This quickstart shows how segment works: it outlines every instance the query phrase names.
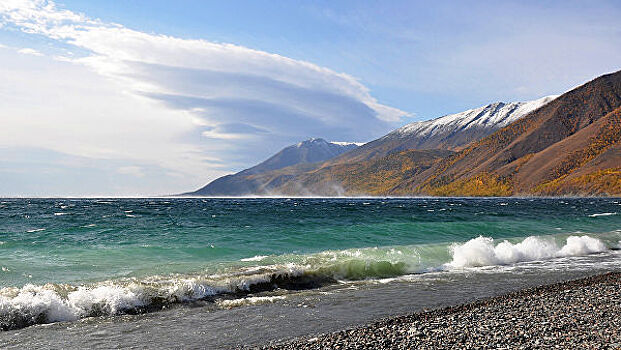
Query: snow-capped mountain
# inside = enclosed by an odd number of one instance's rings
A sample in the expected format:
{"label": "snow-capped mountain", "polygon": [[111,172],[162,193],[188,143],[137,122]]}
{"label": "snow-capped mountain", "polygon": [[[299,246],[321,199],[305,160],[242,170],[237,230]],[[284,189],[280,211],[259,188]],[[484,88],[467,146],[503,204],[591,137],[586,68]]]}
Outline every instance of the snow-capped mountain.
{"label": "snow-capped mountain", "polygon": [[[316,172],[320,163],[322,171],[330,173],[332,167],[350,166],[368,161],[377,161],[392,154],[410,150],[419,150],[408,155],[417,159],[416,164],[429,163],[432,158],[443,157],[461,149],[472,142],[483,138],[552,101],[558,96],[548,96],[533,101],[507,103],[499,102],[426,121],[408,124],[378,139],[362,145],[350,142],[331,142],[318,138],[314,138],[286,147],[262,163],[233,175],[229,175],[216,179],[204,187],[187,195],[212,196],[235,196],[272,193],[304,192],[299,189],[310,188],[314,189],[325,187],[323,181],[327,181]],[[313,181],[320,183],[313,187]]]}
{"label": "snow-capped mountain", "polygon": [[459,113],[447,115],[428,121],[416,122],[408,124],[400,128],[389,134],[390,135],[408,136],[414,134],[421,136],[430,136],[450,132],[472,128],[486,128],[488,127],[501,128],[548,103],[557,97],[557,95],[551,95],[536,100],[525,102],[514,102],[510,103],[498,102],[472,109]]}
{"label": "snow-capped mountain", "polygon": [[547,96],[536,100],[525,102],[516,102],[508,103],[498,102],[459,113],[447,115],[431,120],[411,123],[393,131],[382,137],[335,158],[330,162],[347,162],[368,160],[385,156],[392,153],[411,149],[424,150],[432,149],[453,150],[458,150],[472,142],[483,138],[548,103],[558,96]]}

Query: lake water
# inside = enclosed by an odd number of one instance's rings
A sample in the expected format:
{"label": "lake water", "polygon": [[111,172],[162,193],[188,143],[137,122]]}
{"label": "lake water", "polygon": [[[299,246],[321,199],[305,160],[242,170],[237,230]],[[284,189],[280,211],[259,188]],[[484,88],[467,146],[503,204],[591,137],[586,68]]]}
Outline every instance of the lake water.
{"label": "lake water", "polygon": [[453,304],[529,286],[620,269],[619,244],[621,237],[621,199],[526,199],[512,198],[476,199],[451,198],[375,199],[179,199],[0,199],[0,327],[0,341],[7,346],[96,347],[161,345],[174,347],[179,341],[199,347],[223,347],[255,343],[341,328],[393,314]]}

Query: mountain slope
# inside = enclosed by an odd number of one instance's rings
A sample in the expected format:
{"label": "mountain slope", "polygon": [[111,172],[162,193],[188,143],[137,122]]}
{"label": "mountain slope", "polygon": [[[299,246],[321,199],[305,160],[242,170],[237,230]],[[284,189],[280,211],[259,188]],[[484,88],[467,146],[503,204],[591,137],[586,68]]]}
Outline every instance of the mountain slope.
{"label": "mountain slope", "polygon": [[286,147],[274,155],[263,162],[253,167],[240,172],[241,175],[248,175],[260,173],[283,168],[298,164],[319,162],[328,160],[358,147],[355,143],[328,142],[320,138],[311,138],[311,139]]}
{"label": "mountain slope", "polygon": [[199,190],[184,195],[211,196],[238,196],[263,193],[263,183],[259,180],[252,177],[255,175],[260,174],[293,166],[298,166],[301,171],[307,169],[306,165],[328,160],[345,152],[349,151],[358,147],[356,143],[332,142],[328,142],[320,138],[311,138],[311,139],[286,147],[260,164],[232,175],[224,176],[213,181]]}
{"label": "mountain slope", "polygon": [[346,196],[381,195],[391,192],[394,187],[416,175],[421,173],[428,169],[439,160],[454,153],[448,150],[432,149],[434,150],[408,150],[390,153],[386,156],[363,161],[333,164],[329,162],[324,163],[321,167],[297,174],[282,177],[279,183],[270,182],[269,192],[289,195]]}
{"label": "mountain slope", "polygon": [[438,148],[458,148],[484,136],[488,129],[500,129],[548,103],[558,96],[547,96],[536,100],[525,102],[516,102],[508,103],[498,102],[459,113],[445,116],[429,121],[411,123],[388,134],[386,138],[409,138],[416,137],[416,144],[412,144],[413,148],[419,149]]}
{"label": "mountain slope", "polygon": [[618,108],[621,104],[621,71],[600,77],[564,94],[546,105],[491,135],[472,144],[458,153],[441,161],[420,177],[401,184],[400,190],[437,195],[500,195],[535,194],[621,194],[614,179],[621,179],[617,173],[621,165],[621,160],[618,156],[619,132]]}
{"label": "mountain slope", "polygon": [[550,96],[529,102],[495,103],[428,121],[409,124],[392,132],[381,138],[327,161],[317,168],[299,172],[294,171],[266,179],[260,179],[264,183],[268,183],[269,192],[287,195],[412,195],[411,191],[401,189],[401,184],[421,176],[438,161],[452,154],[469,142],[486,136],[515,120],[553,100],[557,96]]}
{"label": "mountain slope", "polygon": [[[524,191],[534,187],[533,193],[544,195],[579,194],[595,195],[600,194],[621,194],[621,106],[610,113],[568,138],[549,147],[535,155],[532,160],[527,163],[522,171],[517,174],[518,178],[516,182],[522,186],[517,191]],[[542,179],[541,184],[534,181],[537,177]],[[530,172],[533,176],[529,178],[524,175]]]}
{"label": "mountain slope", "polygon": [[[549,97],[526,103],[494,104],[425,122],[410,124],[376,140],[327,160],[313,163],[301,163],[261,172],[249,171],[215,180],[207,187],[227,192],[219,195],[268,194],[291,195],[415,195],[460,196],[559,195],[621,195],[621,71],[597,78],[556,98]],[[204,195],[218,195],[212,191]]]}
{"label": "mountain slope", "polygon": [[509,103],[497,102],[459,113],[451,114],[427,121],[410,123],[378,139],[365,144],[355,150],[333,159],[333,163],[340,163],[362,161],[383,157],[394,152],[399,152],[411,149],[433,149],[458,150],[471,142],[482,138],[518,119],[553,100],[558,96],[547,96],[536,100],[525,102],[513,102]]}
{"label": "mountain slope", "polygon": [[343,148],[338,148],[339,144],[329,143],[320,139],[313,139],[286,148],[259,165],[233,175],[228,175],[215,180],[203,188],[187,195],[222,196],[263,195],[281,194],[286,195],[358,195],[369,194],[378,195],[395,190],[400,184],[430,168],[436,161],[451,154],[473,140],[477,140],[492,133],[513,120],[517,120],[525,114],[546,104],[557,96],[549,96],[534,101],[506,103],[499,102],[455,114],[448,115],[428,121],[412,123],[394,131],[381,138],[358,147],[347,145]]}

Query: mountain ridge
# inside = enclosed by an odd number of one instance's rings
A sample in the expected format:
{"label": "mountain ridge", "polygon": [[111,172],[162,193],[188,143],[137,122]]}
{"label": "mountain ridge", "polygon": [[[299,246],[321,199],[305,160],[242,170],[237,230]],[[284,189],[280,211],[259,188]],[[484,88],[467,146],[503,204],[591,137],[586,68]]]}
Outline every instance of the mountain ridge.
{"label": "mountain ridge", "polygon": [[[417,185],[417,180],[410,181],[411,191],[439,195],[469,195],[474,183],[479,183],[479,189],[487,185],[498,190],[489,192],[490,195],[538,194],[533,181],[528,182],[524,181],[535,168],[530,162],[544,156],[543,152],[549,147],[563,141],[570,145],[572,136],[602,118],[615,118],[606,116],[621,105],[621,71],[601,76],[566,93],[546,105],[491,135],[472,144],[459,153],[441,161],[428,171],[426,179]],[[556,155],[566,159],[574,152],[579,151],[579,144],[575,143],[564,152]],[[539,180],[552,181],[554,174],[545,173]],[[573,138],[589,139],[594,135],[586,134],[588,130]],[[613,146],[619,143],[619,139],[614,137],[607,141]],[[621,159],[617,158],[613,168],[621,168]],[[621,125],[615,123],[608,125],[616,131]],[[551,152],[547,158],[551,162]],[[569,174],[556,174],[560,177]],[[621,192],[612,191],[617,194]]]}
{"label": "mountain ridge", "polygon": [[503,127],[558,97],[558,95],[550,95],[535,100],[523,102],[496,102],[483,106],[471,109],[458,113],[445,115],[431,120],[410,123],[388,134],[405,135],[416,133],[420,135],[432,135],[441,132],[443,128],[450,127],[456,127],[462,130],[479,126],[488,126]]}
{"label": "mountain ridge", "polygon": [[242,195],[250,195],[257,191],[261,191],[261,184],[256,181],[245,179],[253,175],[274,171],[292,166],[310,164],[320,162],[327,160],[358,147],[357,143],[351,142],[329,142],[321,138],[312,138],[284,148],[264,161],[250,168],[246,169],[234,174],[224,176],[217,179],[197,190],[192,192],[185,193],[182,195],[229,195],[233,196]]}
{"label": "mountain ridge", "polygon": [[577,195],[621,195],[621,71],[596,78],[559,96],[547,96],[533,101],[508,103],[498,102],[422,122],[410,123],[382,137],[327,159],[315,162],[303,162],[273,169],[242,172],[215,180],[207,186],[221,182],[220,191],[225,195],[347,196],[352,195],[405,196],[417,195],[448,196]]}
{"label": "mountain ridge", "polygon": [[[357,149],[342,155],[332,160],[333,163],[364,161],[389,155],[391,153],[414,149],[422,150],[429,149],[459,150],[469,143],[489,135],[503,126],[507,120],[516,120],[533,110],[538,108],[550,102],[558,96],[550,95],[535,100],[523,102],[496,102],[461,112],[442,116],[431,120],[410,123],[391,132],[384,136],[363,145]],[[494,121],[494,123],[476,123],[480,119]]]}

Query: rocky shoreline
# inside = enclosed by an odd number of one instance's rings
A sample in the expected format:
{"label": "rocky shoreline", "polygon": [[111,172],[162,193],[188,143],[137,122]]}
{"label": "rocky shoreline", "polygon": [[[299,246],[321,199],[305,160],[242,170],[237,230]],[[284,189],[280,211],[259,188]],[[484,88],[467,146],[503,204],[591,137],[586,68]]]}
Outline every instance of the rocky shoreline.
{"label": "rocky shoreline", "polygon": [[542,286],[462,305],[408,315],[388,318],[368,325],[326,334],[267,344],[258,349],[436,349],[451,348],[468,349],[491,348],[495,349],[574,348],[621,349],[621,273],[615,272],[577,280]]}

